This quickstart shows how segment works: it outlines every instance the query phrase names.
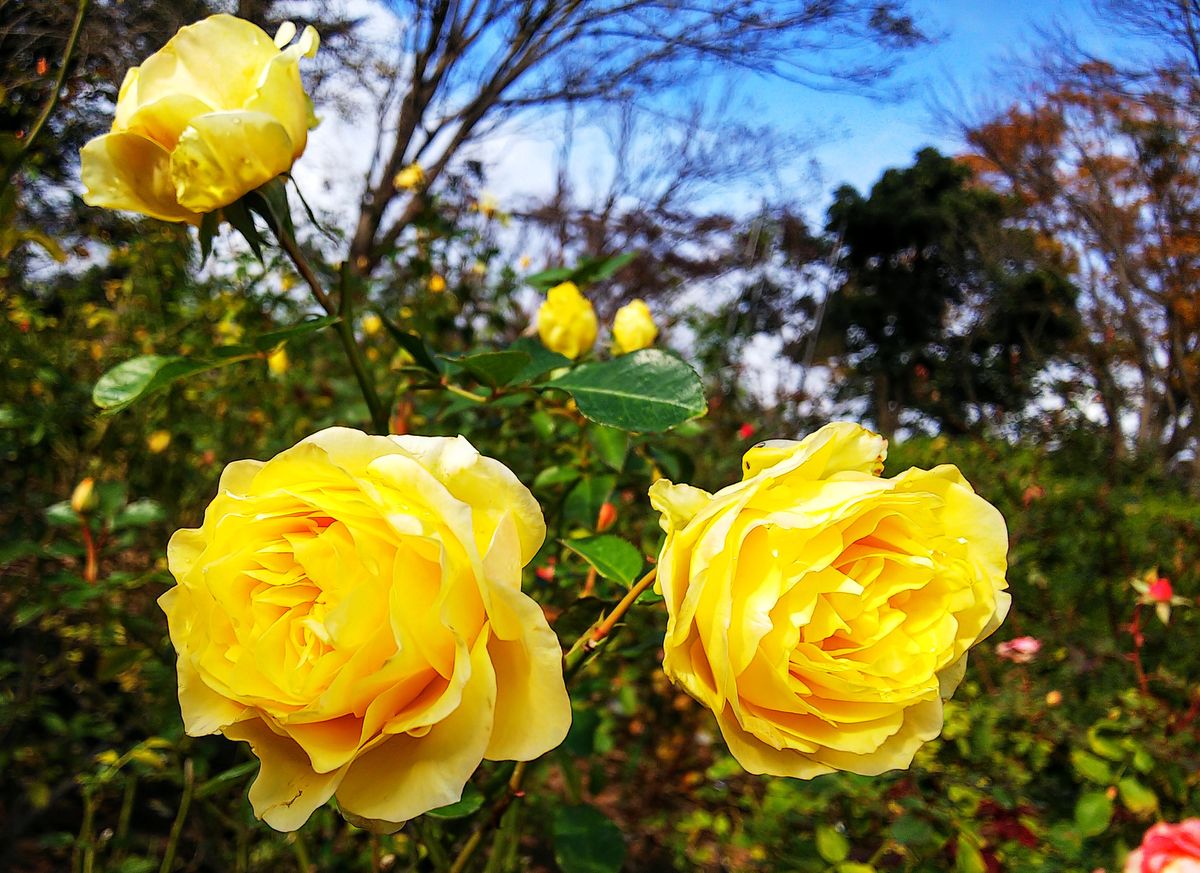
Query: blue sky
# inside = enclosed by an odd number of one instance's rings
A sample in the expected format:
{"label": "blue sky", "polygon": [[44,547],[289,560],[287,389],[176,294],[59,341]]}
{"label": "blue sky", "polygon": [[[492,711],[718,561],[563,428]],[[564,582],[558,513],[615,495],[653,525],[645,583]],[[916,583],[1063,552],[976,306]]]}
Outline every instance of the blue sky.
{"label": "blue sky", "polygon": [[815,155],[823,170],[820,187],[826,195],[845,181],[864,191],[889,167],[906,165],[921,146],[932,145],[951,152],[959,150],[953,131],[945,129],[928,109],[931,96],[949,100],[956,86],[968,104],[983,98],[1005,103],[999,74],[1019,67],[1037,43],[1037,28],[1061,22],[1095,51],[1117,50],[1116,38],[1095,22],[1089,0],[913,0],[912,6],[922,27],[940,37],[934,44],[910,54],[902,64],[896,78],[907,86],[908,99],[884,104],[855,94],[816,93],[776,80],[762,82],[754,88],[754,100],[781,125],[811,129],[820,136]]}

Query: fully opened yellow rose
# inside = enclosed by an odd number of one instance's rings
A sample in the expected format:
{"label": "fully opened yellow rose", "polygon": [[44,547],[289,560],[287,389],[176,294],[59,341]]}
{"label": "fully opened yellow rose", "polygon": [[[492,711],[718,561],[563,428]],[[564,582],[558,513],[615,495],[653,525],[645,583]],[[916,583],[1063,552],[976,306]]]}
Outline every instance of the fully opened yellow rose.
{"label": "fully opened yellow rose", "polygon": [[544,541],[544,521],[536,500],[505,466],[478,453],[463,437],[371,436],[344,427],[323,430],[267,462],[239,461],[227,466],[200,528],[179,530],[170,541],[167,560],[178,584],[160,598],[178,656],[179,696],[186,732],[194,737],[214,733],[249,742],[262,766],[249,794],[256,814],[278,830],[294,830],[334,794],[348,819],[391,831],[413,816],[456,801],[481,760],[530,760],[560,744],[571,721],[558,644],[538,605],[521,591],[521,570]]}
{"label": "fully opened yellow rose", "polygon": [[305,149],[308,130],[315,125],[312,106],[300,80],[299,60],[314,55],[319,41],[315,30],[309,26],[295,45],[287,45],[296,33],[295,25],[284,23],[274,41],[254,23],[221,13],[181,29],[161,50],[127,73],[119,93],[112,131],[87,143],[81,153],[81,176],[86,189],[83,200],[90,205],[138,212],[160,219],[198,224],[203,214],[215,211],[288,170]]}
{"label": "fully opened yellow rose", "polygon": [[614,318],[612,329],[615,351],[618,355],[628,353],[649,347],[658,335],[658,330],[648,306],[643,299],[635,299],[618,310]]}
{"label": "fully opened yellow rose", "polygon": [[657,576],[669,613],[664,662],[666,674],[714,712],[732,754],[751,772],[807,778],[837,770],[872,775],[909,765],[918,747],[941,732],[943,699],[951,694],[963,675],[967,650],[996,629],[1010,606],[1005,581],[1007,538],[1003,517],[973,491],[954,466],[909,470],[893,478],[880,478],[887,441],[855,424],[834,423],[801,441],[771,441],[744,455],[744,479],[713,494],[660,479],[649,491],[667,533]]}
{"label": "fully opened yellow rose", "polygon": [[591,350],[595,342],[598,329],[597,319],[591,303],[572,282],[566,282],[551,288],[537,313],[537,330],[544,345],[551,350],[573,359]]}

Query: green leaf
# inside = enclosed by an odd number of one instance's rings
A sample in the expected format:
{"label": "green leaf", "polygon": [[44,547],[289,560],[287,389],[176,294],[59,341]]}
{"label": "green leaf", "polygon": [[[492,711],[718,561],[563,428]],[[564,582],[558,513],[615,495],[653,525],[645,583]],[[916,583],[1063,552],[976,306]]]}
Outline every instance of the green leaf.
{"label": "green leaf", "polygon": [[707,408],[700,378],[689,365],[674,355],[655,349],[646,349],[606,361],[583,364],[564,375],[545,383],[546,387],[558,388],[570,392],[584,416],[598,423],[636,432],[660,432],[705,413]]}
{"label": "green leaf", "polygon": [[904,815],[892,824],[890,830],[893,839],[902,844],[909,846],[917,846],[930,843],[939,838],[934,829],[928,822],[913,815]]}
{"label": "green leaf", "polygon": [[629,444],[629,436],[625,431],[601,425],[590,429],[589,436],[591,444],[602,461],[616,472],[621,472],[624,466]]}
{"label": "green leaf", "polygon": [[281,176],[274,178],[244,197],[248,209],[261,214],[278,238],[283,234],[294,241],[295,231],[290,211],[285,178]]}
{"label": "green leaf", "polygon": [[564,267],[552,268],[526,277],[525,281],[530,285],[543,291],[569,280],[582,287],[610,278],[636,258],[638,252],[628,252],[609,257],[588,258],[581,261],[573,268]]}
{"label": "green leaf", "polygon": [[218,232],[220,220],[220,215],[218,211],[203,214],[198,233],[201,252],[201,267],[207,261],[212,249],[212,240]]}
{"label": "green leaf", "polygon": [[1122,762],[1127,754],[1118,741],[1105,736],[1099,726],[1094,725],[1088,728],[1087,734],[1089,745],[1094,753],[1111,761]]}
{"label": "green leaf", "polygon": [[540,290],[544,291],[563,282],[570,280],[574,269],[567,267],[558,267],[549,269],[527,276],[525,280],[528,284]]}
{"label": "green leaf", "polygon": [[147,499],[142,499],[129,504],[117,514],[112,523],[113,530],[129,527],[142,527],[162,521],[166,518],[166,513],[160,504],[153,500]]}
{"label": "green leaf", "polygon": [[583,478],[568,492],[564,501],[564,519],[568,522],[590,529],[594,527],[601,504],[609,497],[616,483],[616,477],[608,474]]}
{"label": "green leaf", "polygon": [[543,489],[575,481],[581,474],[576,467],[555,465],[542,469],[535,478],[532,487],[536,489]]}
{"label": "green leaf", "polygon": [[611,277],[634,260],[637,256],[637,252],[627,252],[606,258],[593,259],[586,261],[576,268],[573,278],[578,284],[589,284],[593,282],[602,281]]}
{"label": "green leaf", "polygon": [[1070,754],[1070,759],[1073,766],[1084,778],[1102,785],[1112,784],[1113,775],[1109,766],[1104,760],[1081,749],[1073,749]]}
{"label": "green leaf", "polygon": [[562,873],[618,873],[624,864],[627,851],[622,831],[600,811],[589,805],[559,806],[554,812],[553,831],[555,860]]}
{"label": "green leaf", "polygon": [[55,526],[79,527],[80,521],[78,514],[71,508],[70,501],[63,501],[50,505],[45,511],[45,516],[48,523]]}
{"label": "green leaf", "polygon": [[442,356],[446,360],[456,363],[484,384],[494,389],[508,384],[528,366],[531,360],[529,355],[521,351],[485,352],[457,358]]}
{"label": "green leaf", "polygon": [[341,320],[340,316],[326,316],[307,319],[290,326],[265,333],[255,338],[251,342],[252,347],[260,351],[270,351],[286,341],[302,336],[335,324]]}
{"label": "green leaf", "polygon": [[987,873],[987,865],[980,851],[973,841],[966,834],[960,834],[957,839],[956,850],[956,873]]}
{"label": "green leaf", "polygon": [[39,545],[35,542],[24,540],[15,540],[0,544],[0,568],[20,560],[37,555],[40,551]]}
{"label": "green leaf", "polygon": [[530,337],[521,337],[509,346],[509,351],[519,351],[529,355],[530,361],[526,367],[511,380],[514,385],[532,381],[550,371],[571,365],[571,360],[560,354],[547,349],[540,340]]}
{"label": "green leaf", "polygon": [[410,354],[417,365],[435,374],[441,376],[442,368],[423,341],[418,335],[404,330],[381,313],[376,311],[385,327],[400,346]]}
{"label": "green leaf", "polygon": [[1114,812],[1114,805],[1112,799],[1108,797],[1107,793],[1097,791],[1083,794],[1079,799],[1076,805],[1074,815],[1076,826],[1085,837],[1091,837],[1103,833],[1107,828]]}
{"label": "green leaf", "polygon": [[816,845],[818,853],[824,860],[831,864],[836,864],[846,860],[849,855],[850,845],[845,836],[834,828],[828,825],[818,825],[816,829]]}
{"label": "green leaf", "polygon": [[597,536],[568,540],[560,540],[564,546],[582,557],[604,578],[620,583],[628,587],[639,577],[644,561],[643,556],[633,545],[621,538],[610,534],[602,534]]}
{"label": "green leaf", "polygon": [[260,263],[264,262],[262,251],[262,237],[254,221],[253,215],[247,208],[245,198],[230,204],[222,208],[221,214],[237,232],[241,234]]}
{"label": "green leaf", "polygon": [[1132,777],[1121,778],[1117,785],[1121,801],[1125,807],[1138,816],[1147,816],[1158,809],[1158,799],[1155,792]]}
{"label": "green leaf", "polygon": [[485,799],[484,794],[474,784],[468,783],[465,787],[459,801],[436,809],[430,810],[427,814],[433,817],[441,819],[455,819],[468,817],[473,814],[483,806]]}
{"label": "green leaf", "polygon": [[107,412],[117,412],[127,407],[142,397],[166,387],[176,380],[203,370],[210,365],[182,357],[172,356],[144,355],[122,362],[102,375],[93,388],[92,398],[94,403]]}

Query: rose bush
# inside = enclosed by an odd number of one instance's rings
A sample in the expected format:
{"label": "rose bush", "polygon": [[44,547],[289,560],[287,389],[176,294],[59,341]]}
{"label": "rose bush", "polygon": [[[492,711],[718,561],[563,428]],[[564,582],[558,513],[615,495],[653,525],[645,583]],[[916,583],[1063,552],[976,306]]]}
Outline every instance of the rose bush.
{"label": "rose bush", "polygon": [[1200,873],[1200,818],[1191,818],[1176,824],[1161,822],[1153,826],[1146,832],[1141,846],[1130,854],[1123,873]]}
{"label": "rose bush", "polygon": [[595,342],[598,330],[597,319],[592,305],[573,282],[565,282],[549,289],[546,299],[539,308],[536,319],[539,336],[546,347],[573,360],[591,350]]}
{"label": "rose bush", "polygon": [[713,711],[732,753],[748,771],[807,778],[838,770],[870,775],[908,766],[917,749],[941,731],[943,698],[950,696],[964,673],[967,649],[997,629],[1007,612],[1005,523],[999,513],[975,493],[954,466],[910,470],[890,479],[880,477],[887,441],[855,424],[834,423],[799,441],[774,441],[752,448],[743,458],[744,479],[713,494],[660,479],[649,492],[667,535],[659,560],[658,581],[669,615],[663,658],[666,675]]}
{"label": "rose bush", "polygon": [[300,81],[299,60],[314,55],[319,43],[316,31],[308,26],[296,44],[285,47],[297,30],[286,22],[273,40],[254,23],[222,13],[181,29],[161,50],[127,73],[120,90],[111,132],[89,141],[81,151],[81,177],[86,189],[83,200],[90,205],[134,211],[165,220],[198,224],[203,215],[227,205],[289,169],[306,148],[308,130],[316,124],[312,105]]}
{"label": "rose bush", "polygon": [[230,739],[247,741],[263,764],[249,795],[257,815],[279,830],[294,830],[334,793],[347,818],[378,829],[393,829],[416,815],[456,801],[481,760],[530,760],[560,744],[569,726],[570,707],[563,681],[560,646],[537,604],[521,592],[521,571],[544,541],[545,525],[537,502],[505,466],[478,453],[463,437],[369,436],[353,429],[330,427],[266,462],[238,461],[227,466],[200,528],[179,530],[168,545],[169,567],[178,584],[160,598],[178,656],[179,698],[186,731],[195,737],[220,732]]}

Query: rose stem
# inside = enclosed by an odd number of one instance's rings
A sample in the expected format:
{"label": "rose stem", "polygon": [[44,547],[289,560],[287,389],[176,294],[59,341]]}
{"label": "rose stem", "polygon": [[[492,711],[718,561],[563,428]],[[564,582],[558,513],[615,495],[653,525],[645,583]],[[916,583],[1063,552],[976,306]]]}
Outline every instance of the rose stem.
{"label": "rose stem", "polygon": [[512,802],[524,796],[521,786],[529,763],[523,761],[517,763],[509,780],[507,790],[495,803],[488,817],[474,829],[456,857],[448,873],[463,873],[486,833],[499,822],[504,813]]}
{"label": "rose stem", "polygon": [[336,308],[295,241],[287,231],[280,229],[276,235],[282,248],[289,256],[300,275],[309,286],[315,298],[329,316],[340,315],[340,320],[334,326],[350,363],[369,411],[374,429],[382,435],[388,432],[388,417],[367,370],[353,332],[353,317],[350,294],[343,277],[339,304]]}
{"label": "rose stem", "polygon": [[194,789],[194,769],[192,760],[188,757],[184,762],[184,785],[181,799],[176,816],[169,831],[169,835],[159,873],[170,873],[173,866],[178,843],[191,801]]}
{"label": "rose stem", "polygon": [[589,640],[584,643],[585,652],[594,649],[599,642],[609,635],[615,626],[642,593],[648,589],[656,580],[657,568],[652,568],[649,572],[633,585],[627,593],[608,616],[591,632]]}
{"label": "rose stem", "polygon": [[1132,652],[1129,656],[1134,665],[1140,690],[1144,696],[1150,696],[1148,681],[1143,666],[1141,656],[1141,650],[1144,640],[1141,628],[1141,609],[1142,605],[1140,602],[1135,605],[1131,622],[1129,628],[1134,647]]}

